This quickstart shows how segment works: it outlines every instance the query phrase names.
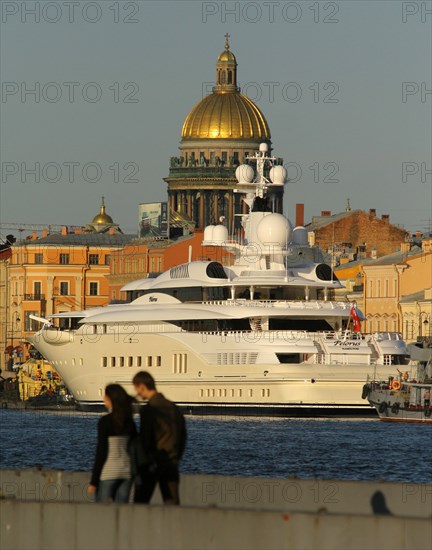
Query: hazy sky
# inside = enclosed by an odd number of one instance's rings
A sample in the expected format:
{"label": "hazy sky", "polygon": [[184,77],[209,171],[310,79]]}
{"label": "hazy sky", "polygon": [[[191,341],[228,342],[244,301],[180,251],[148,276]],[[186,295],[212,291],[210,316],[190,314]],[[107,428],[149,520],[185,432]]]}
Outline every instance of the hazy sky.
{"label": "hazy sky", "polygon": [[274,153],[284,158],[292,181],[286,186],[285,209],[293,219],[295,202],[305,202],[306,220],[323,210],[342,211],[349,196],[352,208],[376,208],[378,215],[389,213],[392,221],[413,230],[427,230],[432,214],[431,173],[431,2],[370,1],[226,2],[175,1],[17,2],[2,1],[0,30],[1,68],[1,222],[44,223],[79,225],[88,223],[97,212],[102,194],[106,196],[107,210],[126,232],[137,231],[138,203],[166,200],[166,185],[161,179],[168,175],[170,157],[177,154],[182,122],[215,77],[215,62],[224,45],[224,33],[231,34],[231,48],[237,57],[239,84],[265,114],[271,130]]}

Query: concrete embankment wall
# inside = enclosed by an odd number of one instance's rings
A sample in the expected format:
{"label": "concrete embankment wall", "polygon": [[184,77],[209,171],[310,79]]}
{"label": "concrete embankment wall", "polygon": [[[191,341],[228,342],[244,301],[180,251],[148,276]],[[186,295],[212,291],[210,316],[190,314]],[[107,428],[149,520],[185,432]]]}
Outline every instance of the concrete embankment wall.
{"label": "concrete embankment wall", "polygon": [[68,472],[48,470],[0,470],[0,518],[0,546],[2,550],[63,550],[103,550],[162,549],[278,549],[302,550],[339,549],[373,549],[430,550],[432,546],[432,484],[387,483],[286,479],[240,478],[220,476],[183,476],[181,483],[182,507],[161,507],[158,493],[152,506],[100,504],[90,503],[86,491],[89,474],[82,472]]}

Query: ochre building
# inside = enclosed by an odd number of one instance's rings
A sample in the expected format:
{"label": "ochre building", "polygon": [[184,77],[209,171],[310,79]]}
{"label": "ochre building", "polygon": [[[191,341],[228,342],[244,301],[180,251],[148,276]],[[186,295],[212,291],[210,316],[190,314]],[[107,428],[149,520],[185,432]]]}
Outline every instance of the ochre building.
{"label": "ochre building", "polygon": [[30,318],[31,314],[42,317],[55,313],[85,309],[105,305],[110,301],[108,281],[106,277],[110,272],[110,257],[136,236],[122,234],[118,227],[106,212],[103,200],[100,211],[86,228],[75,229],[72,233],[66,226],[58,233],[43,232],[42,237],[35,233],[27,239],[16,243],[11,249],[11,255],[6,265],[7,290],[5,318],[6,322],[7,346],[22,346],[25,352],[25,338],[40,329],[40,323]]}

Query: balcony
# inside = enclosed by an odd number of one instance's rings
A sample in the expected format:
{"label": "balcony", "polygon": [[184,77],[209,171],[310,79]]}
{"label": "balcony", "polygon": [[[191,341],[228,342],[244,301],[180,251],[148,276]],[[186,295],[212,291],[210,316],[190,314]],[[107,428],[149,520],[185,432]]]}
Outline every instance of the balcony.
{"label": "balcony", "polygon": [[45,299],[45,295],[43,294],[24,294],[24,301],[44,301]]}

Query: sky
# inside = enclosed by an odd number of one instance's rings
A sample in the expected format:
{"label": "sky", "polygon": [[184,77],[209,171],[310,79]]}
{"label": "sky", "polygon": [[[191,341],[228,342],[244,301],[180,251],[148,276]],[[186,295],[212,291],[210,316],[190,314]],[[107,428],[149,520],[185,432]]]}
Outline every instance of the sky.
{"label": "sky", "polygon": [[137,232],[139,203],[166,200],[166,185],[162,178],[168,176],[170,156],[177,156],[183,120],[215,80],[215,60],[224,47],[226,31],[238,62],[238,79],[243,92],[259,106],[270,125],[274,154],[284,158],[290,180],[285,189],[285,212],[294,221],[295,203],[305,203],[306,222],[323,210],[342,212],[349,197],[352,209],[376,209],[378,215],[389,214],[392,223],[403,225],[410,231],[427,231],[432,223],[431,142],[431,20],[432,2],[368,1],[227,2],[173,1],[60,1],[18,2],[1,0],[0,75],[2,83],[0,103],[0,205],[1,239],[8,233],[7,223],[86,225],[99,210],[100,197],[104,194],[108,212],[126,233]]}

